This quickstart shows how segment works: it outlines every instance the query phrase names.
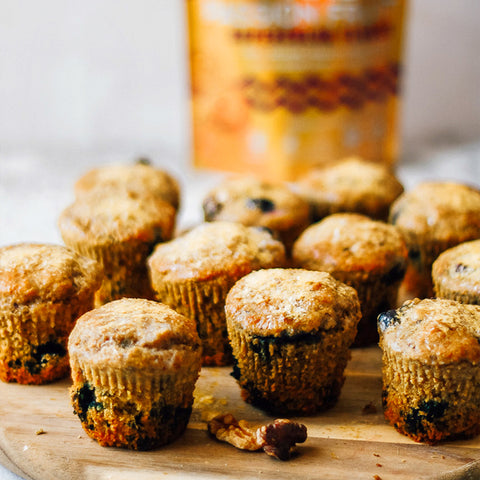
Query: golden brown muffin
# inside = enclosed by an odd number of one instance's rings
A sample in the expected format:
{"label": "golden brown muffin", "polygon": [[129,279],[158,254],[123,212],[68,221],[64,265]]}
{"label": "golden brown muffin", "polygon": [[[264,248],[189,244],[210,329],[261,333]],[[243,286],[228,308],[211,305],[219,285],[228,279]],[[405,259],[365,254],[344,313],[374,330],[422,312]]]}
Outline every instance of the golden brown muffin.
{"label": "golden brown muffin", "polygon": [[312,205],[313,221],[318,221],[331,214],[342,212],[351,212],[363,214],[377,220],[387,221],[391,204],[404,190],[403,186],[390,168],[384,164],[370,162],[358,157],[348,157],[336,163],[313,169],[299,179],[296,185],[299,193]]}
{"label": "golden brown muffin", "polygon": [[208,193],[203,202],[204,217],[206,221],[225,221],[238,222],[248,226],[261,226],[270,229],[285,245],[288,253],[298,235],[310,224],[310,209],[308,203],[290,189],[286,183],[270,183],[254,177],[239,177],[226,180]]}
{"label": "golden brown muffin", "polygon": [[126,191],[132,195],[139,195],[150,194],[156,196],[170,204],[178,211],[180,200],[180,188],[176,179],[171,175],[163,170],[142,162],[138,162],[134,164],[116,164],[104,166],[92,169],[79,178],[75,184],[75,193],[77,197],[94,190],[98,190],[105,194],[111,195],[118,191]]}
{"label": "golden brown muffin", "polygon": [[433,288],[431,276],[432,264],[441,252],[463,242],[480,238],[480,192],[476,189],[456,182],[424,182],[401,195],[394,203],[391,208],[389,221],[400,229],[404,236],[408,246],[410,263],[405,277],[404,290],[409,297],[428,297],[433,295]]}
{"label": "golden brown muffin", "polygon": [[272,237],[270,233],[261,228],[249,227],[234,222],[214,222],[199,225],[184,235],[166,243],[158,245],[148,261],[152,285],[159,301],[167,304],[184,315],[196,320],[198,331],[203,344],[204,365],[224,365],[231,362],[231,352],[226,328],[224,306],[225,298],[229,290],[238,279],[254,270],[280,266],[285,264],[285,250],[283,244]]}
{"label": "golden brown muffin", "polygon": [[480,239],[460,244],[445,251],[439,255],[433,264],[432,271],[432,278],[434,286],[434,292],[437,297],[450,299],[465,303],[480,305]]}
{"label": "golden brown muffin", "polygon": [[253,272],[239,280],[228,293],[225,307],[228,330],[235,360],[234,375],[242,389],[242,396],[246,401],[277,414],[311,414],[334,405],[339,397],[344,380],[344,370],[350,356],[349,347],[355,337],[357,324],[360,318],[360,307],[355,290],[337,281],[327,273],[295,269],[267,269]]}
{"label": "golden brown muffin", "polygon": [[193,392],[201,365],[201,348],[194,322],[175,312],[164,304],[143,299],[123,299],[111,302],[82,316],[71,333],[68,344],[73,382],[70,392],[74,411],[78,416],[86,433],[103,446],[114,446],[137,450],[147,450],[169,443],[179,437],[185,430],[189,420],[193,402]]}
{"label": "golden brown muffin", "polygon": [[93,308],[94,292],[101,284],[101,269],[95,262],[59,245],[24,243],[0,248],[0,379],[7,382],[12,381],[24,384],[42,384],[64,377],[69,371],[67,351],[67,340],[77,318],[87,311]]}
{"label": "golden brown muffin", "polygon": [[103,195],[101,191],[95,190],[88,194],[84,194],[63,211],[59,219],[59,227],[65,244],[78,252],[99,262],[104,270],[104,281],[96,296],[97,306],[115,299],[127,297],[153,298],[153,292],[150,285],[146,263],[146,259],[157,243],[171,240],[175,228],[176,212],[172,206],[157,197],[146,195],[139,196],[118,192],[114,195]]}
{"label": "golden brown muffin", "polygon": [[381,312],[395,307],[399,288],[407,267],[408,254],[405,242],[397,229],[393,226],[380,221],[373,220],[363,215],[351,213],[338,213],[327,217],[321,221],[308,227],[294,244],[293,253],[293,261],[297,267],[328,272],[338,280],[351,286],[357,290],[362,310],[362,318],[358,326],[358,333],[353,346],[364,346],[378,341],[378,336],[376,323],[377,315]]}
{"label": "golden brown muffin", "polygon": [[480,433],[480,307],[443,299],[417,299],[405,302],[401,309],[385,312],[379,316],[380,345],[383,351],[383,402],[385,418],[401,433],[418,442],[433,444],[443,440],[472,437]]}

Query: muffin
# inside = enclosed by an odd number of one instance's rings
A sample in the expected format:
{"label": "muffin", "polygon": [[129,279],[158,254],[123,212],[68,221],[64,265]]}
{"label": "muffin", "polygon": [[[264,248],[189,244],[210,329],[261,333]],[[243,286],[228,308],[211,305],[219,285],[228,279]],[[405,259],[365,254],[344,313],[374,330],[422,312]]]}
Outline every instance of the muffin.
{"label": "muffin", "polygon": [[63,377],[68,374],[69,366],[67,351],[67,343],[68,337],[78,317],[93,308],[94,292],[101,284],[101,270],[95,262],[59,245],[23,243],[0,248],[0,379],[6,382],[17,382],[23,384],[43,384]]}
{"label": "muffin", "polygon": [[377,220],[387,221],[391,204],[404,190],[403,186],[392,170],[385,164],[370,162],[358,157],[348,157],[336,163],[314,168],[299,179],[296,184],[298,191],[311,205],[314,223],[331,214],[342,212],[351,212],[363,214]]}
{"label": "muffin", "polygon": [[237,223],[221,221],[199,225],[185,234],[169,242],[158,245],[148,260],[151,282],[158,300],[170,306],[182,314],[195,320],[203,347],[203,365],[225,365],[231,362],[231,352],[226,328],[224,306],[225,298],[229,290],[238,279],[254,270],[273,267],[283,266],[285,262],[285,249],[281,242],[273,238],[269,232],[261,228],[249,227]]}
{"label": "muffin", "polygon": [[296,266],[311,270],[327,271],[338,280],[356,289],[362,310],[362,318],[358,326],[358,332],[353,346],[365,346],[379,341],[376,321],[378,313],[396,307],[398,291],[406,270],[408,261],[408,251],[404,240],[398,230],[393,226],[380,221],[373,220],[363,215],[352,213],[338,213],[327,217],[321,221],[308,227],[294,244],[293,253],[293,260]]}
{"label": "muffin", "polygon": [[336,280],[326,272],[318,272],[299,269],[280,269],[276,268],[252,272],[238,281],[228,293],[225,307],[228,330],[235,360],[233,375],[242,389],[242,396],[246,401],[275,414],[310,414],[333,406],[339,397],[344,381],[344,369],[350,357],[349,348],[355,336],[357,324],[360,318],[360,307],[355,290]]}
{"label": "muffin", "polygon": [[480,431],[480,307],[443,299],[408,300],[400,309],[385,312],[379,316],[380,346],[383,351],[383,403],[385,418],[401,433],[418,442],[433,444],[443,440],[453,440],[459,438],[467,438],[477,435]]}
{"label": "muffin", "polygon": [[466,242],[451,248],[440,254],[433,264],[432,271],[432,278],[434,286],[434,292],[437,297],[454,300],[464,303],[480,305],[480,240],[473,240],[475,241]]}
{"label": "muffin", "polygon": [[120,447],[136,450],[147,450],[172,442],[184,432],[190,417],[193,401],[193,393],[201,365],[201,348],[194,322],[182,316],[165,305],[150,300],[129,298],[114,301],[87,313],[79,319],[70,336],[68,344],[73,383],[70,390],[72,404],[86,433],[101,445]]}
{"label": "muffin", "polygon": [[150,285],[146,263],[147,258],[157,243],[171,240],[175,226],[176,212],[171,205],[156,197],[145,194],[141,196],[131,195],[127,192],[117,192],[113,195],[104,195],[101,191],[95,190],[88,194],[82,195],[63,211],[59,219],[59,227],[65,244],[78,252],[99,262],[104,269],[104,280],[96,295],[96,306],[124,297],[153,299],[153,292]]}
{"label": "muffin", "polygon": [[238,222],[248,226],[261,226],[270,229],[285,245],[287,252],[289,252],[294,241],[298,236],[310,223],[310,209],[308,203],[290,189],[286,183],[271,183],[252,177],[238,177],[228,179],[209,192],[203,201],[204,221],[227,221]]}
{"label": "muffin", "polygon": [[164,170],[156,168],[147,162],[140,161],[134,164],[113,164],[92,169],[79,178],[75,184],[75,193],[77,197],[81,196],[94,190],[100,191],[104,194],[114,194],[118,191],[126,191],[132,195],[142,195],[146,193],[156,196],[170,204],[178,211],[180,200],[180,188],[176,179]]}
{"label": "muffin", "polygon": [[410,297],[428,297],[433,295],[433,287],[431,273],[433,263],[440,253],[460,243],[480,238],[480,193],[477,189],[463,184],[452,182],[424,182],[403,194],[392,204],[389,221],[401,230],[408,245],[410,262],[405,278],[404,286],[405,294]]}

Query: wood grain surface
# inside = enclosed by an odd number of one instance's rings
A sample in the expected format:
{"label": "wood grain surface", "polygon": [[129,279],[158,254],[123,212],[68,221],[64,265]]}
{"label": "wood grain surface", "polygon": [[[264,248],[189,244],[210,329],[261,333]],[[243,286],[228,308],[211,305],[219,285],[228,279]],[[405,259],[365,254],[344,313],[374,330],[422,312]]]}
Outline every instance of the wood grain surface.
{"label": "wood grain surface", "polygon": [[[46,386],[28,386],[0,383],[0,462],[28,480],[133,479],[137,480],[170,479],[337,479],[450,479],[480,478],[480,439],[447,443],[432,447],[414,442],[396,432],[383,418],[381,403],[380,350],[376,347],[354,350],[347,371],[347,379],[338,403],[334,408],[311,417],[296,418],[308,427],[308,440],[298,447],[298,456],[284,463],[261,452],[245,452],[211,438],[206,431],[206,422],[215,414],[229,412],[253,423],[266,423],[272,419],[260,410],[250,406],[241,399],[239,389],[228,368],[203,368],[195,393],[195,405],[187,431],[180,439],[168,446],[149,452],[137,452],[101,447],[85,434],[69,403],[68,388],[71,382],[67,379]],[[365,414],[364,407],[371,403],[377,412]]]}

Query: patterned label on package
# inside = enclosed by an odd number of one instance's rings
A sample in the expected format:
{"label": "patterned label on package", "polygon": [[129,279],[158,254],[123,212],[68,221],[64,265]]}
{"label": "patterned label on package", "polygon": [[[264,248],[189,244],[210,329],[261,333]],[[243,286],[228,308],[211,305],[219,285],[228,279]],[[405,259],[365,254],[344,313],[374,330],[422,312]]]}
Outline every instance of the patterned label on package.
{"label": "patterned label on package", "polygon": [[402,29],[404,13],[404,0],[188,0],[194,160],[197,166],[257,173],[267,178],[292,179],[312,166],[355,154],[376,161],[393,163],[397,155],[397,125]]}

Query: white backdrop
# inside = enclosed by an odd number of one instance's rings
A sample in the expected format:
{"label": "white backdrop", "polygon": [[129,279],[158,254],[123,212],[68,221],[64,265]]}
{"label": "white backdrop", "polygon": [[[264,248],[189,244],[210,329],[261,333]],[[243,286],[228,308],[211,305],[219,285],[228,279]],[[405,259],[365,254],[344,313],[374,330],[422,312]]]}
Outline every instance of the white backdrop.
{"label": "white backdrop", "polygon": [[[0,153],[30,150],[81,151],[164,151],[175,158],[182,156],[188,143],[188,86],[184,0],[0,0]],[[480,138],[480,28],[480,0],[410,0],[408,36],[404,87],[403,130],[407,147],[420,140],[438,137],[465,141]]]}

